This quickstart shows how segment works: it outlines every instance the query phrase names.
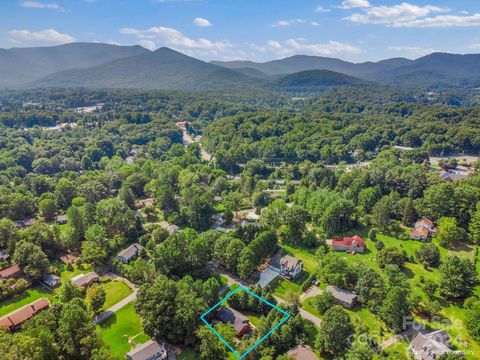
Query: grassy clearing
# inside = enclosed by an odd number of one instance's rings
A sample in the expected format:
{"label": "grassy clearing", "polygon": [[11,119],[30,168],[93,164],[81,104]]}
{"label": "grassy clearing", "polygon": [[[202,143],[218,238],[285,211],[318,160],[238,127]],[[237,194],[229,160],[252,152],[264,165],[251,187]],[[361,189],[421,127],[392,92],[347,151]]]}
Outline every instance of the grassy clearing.
{"label": "grassy clearing", "polygon": [[135,311],[134,304],[130,303],[97,327],[104,341],[110,348],[110,352],[119,359],[124,359],[127,352],[131,350],[131,347],[128,341],[131,338],[135,337],[136,343],[142,343],[150,339],[147,335],[143,333],[143,329],[141,325],[141,319]]}
{"label": "grassy clearing", "polygon": [[40,286],[36,286],[29,289],[22,293],[8,299],[6,299],[0,302],[0,316],[3,316],[28,304],[41,298],[47,298],[51,301],[54,301],[54,295],[46,291]]}
{"label": "grassy clearing", "polygon": [[275,283],[271,286],[275,288],[274,289],[273,293],[277,296],[283,299],[286,299],[288,294],[293,294],[297,295],[301,289],[302,283],[306,280],[309,275],[307,272],[303,272],[296,280],[289,280],[281,278],[275,281]]}
{"label": "grassy clearing", "polygon": [[131,289],[124,282],[120,280],[115,280],[102,284],[101,287],[105,289],[106,294],[106,298],[105,303],[103,307],[103,310],[110,308],[112,306],[128,296],[132,293]]}

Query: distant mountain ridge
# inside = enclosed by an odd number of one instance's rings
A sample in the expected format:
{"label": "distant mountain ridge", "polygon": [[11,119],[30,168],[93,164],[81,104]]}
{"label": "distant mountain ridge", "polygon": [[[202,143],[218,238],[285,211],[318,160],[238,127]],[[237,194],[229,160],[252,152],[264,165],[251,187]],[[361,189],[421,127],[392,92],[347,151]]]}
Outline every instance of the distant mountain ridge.
{"label": "distant mountain ridge", "polygon": [[87,43],[73,43],[52,47],[0,49],[0,88],[71,87],[102,88],[122,88],[188,90],[233,90],[252,87],[280,91],[296,89],[302,91],[301,87],[308,91],[327,87],[346,86],[365,86],[374,82],[378,84],[403,88],[433,89],[438,88],[468,88],[480,86],[480,54],[461,55],[444,53],[433,53],[415,60],[395,58],[374,62],[354,63],[334,58],[302,55],[296,55],[282,59],[259,63],[251,61],[213,62],[202,61],[168,48],[161,48],[153,52],[140,46],[119,46],[107,44]]}
{"label": "distant mountain ridge", "polygon": [[218,90],[228,88],[244,87],[257,84],[257,80],[241,73],[202,61],[165,47],[154,51],[127,58],[122,58],[89,68],[69,70],[47,76],[28,85],[35,87],[77,87],[100,88],[128,88],[151,89],[186,90]]}
{"label": "distant mountain ridge", "polygon": [[57,72],[69,69],[82,68],[86,68],[117,59],[150,52],[150,51],[138,45],[132,46],[120,46],[108,44],[96,43],[72,43],[63,45],[48,47],[22,48],[0,49],[0,88],[5,87],[13,87],[33,81],[47,75]]}

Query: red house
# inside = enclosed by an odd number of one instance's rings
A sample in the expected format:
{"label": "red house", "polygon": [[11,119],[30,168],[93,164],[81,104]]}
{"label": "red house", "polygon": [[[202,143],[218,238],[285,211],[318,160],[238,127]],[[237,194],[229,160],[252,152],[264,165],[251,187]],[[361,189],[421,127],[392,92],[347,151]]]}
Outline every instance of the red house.
{"label": "red house", "polygon": [[227,307],[222,307],[216,314],[216,318],[226,324],[228,323],[231,324],[236,332],[237,337],[241,337],[249,332],[249,320],[245,316],[231,308]]}
{"label": "red house", "polygon": [[352,237],[336,238],[332,240],[333,249],[337,251],[343,251],[354,254],[358,252],[363,254],[365,250],[365,242],[362,238],[357,235]]}

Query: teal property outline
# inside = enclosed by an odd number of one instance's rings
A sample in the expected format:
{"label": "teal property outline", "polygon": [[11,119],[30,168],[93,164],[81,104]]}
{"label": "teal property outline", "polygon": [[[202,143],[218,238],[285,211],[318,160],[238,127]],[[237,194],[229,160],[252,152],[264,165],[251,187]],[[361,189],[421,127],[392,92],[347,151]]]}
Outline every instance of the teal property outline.
{"label": "teal property outline", "polygon": [[[210,309],[200,316],[201,319],[207,326],[227,347],[238,359],[242,359],[261,343],[277,329],[291,317],[291,314],[282,309],[259,296],[241,285],[240,285],[228,294]],[[245,353],[241,355],[236,352],[228,343],[210,324],[205,318],[205,316],[212,312],[212,311],[225,302],[240,289],[255,297],[259,300],[265,303],[271,307],[285,315],[285,317],[275,326],[266,334],[248,349]]]}

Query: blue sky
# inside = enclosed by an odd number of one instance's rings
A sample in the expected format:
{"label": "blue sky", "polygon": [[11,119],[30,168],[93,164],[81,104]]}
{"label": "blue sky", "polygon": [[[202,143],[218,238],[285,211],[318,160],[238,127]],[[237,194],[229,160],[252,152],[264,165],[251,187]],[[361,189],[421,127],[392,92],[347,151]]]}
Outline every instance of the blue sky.
{"label": "blue sky", "polygon": [[304,54],[335,57],[351,61],[374,61],[392,57],[416,58],[435,51],[442,51],[458,53],[480,53],[480,2],[476,0],[455,1],[447,0],[420,1],[416,0],[347,0],[325,1],[299,0],[42,0],[34,1],[0,0],[0,48],[35,46],[47,46],[75,41],[106,42],[125,45],[138,44],[151,49],[166,46],[205,60],[222,60],[245,59],[263,61],[299,54]]}

